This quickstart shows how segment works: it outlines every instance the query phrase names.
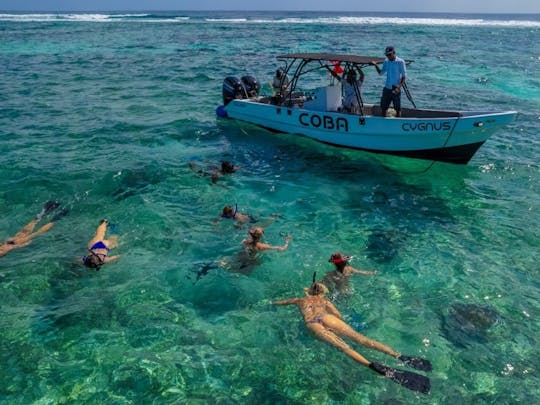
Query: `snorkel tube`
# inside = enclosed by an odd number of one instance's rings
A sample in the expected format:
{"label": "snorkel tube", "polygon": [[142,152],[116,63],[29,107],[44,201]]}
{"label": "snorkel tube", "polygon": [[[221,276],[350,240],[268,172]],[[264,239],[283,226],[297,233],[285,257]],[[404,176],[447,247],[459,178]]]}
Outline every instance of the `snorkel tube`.
{"label": "snorkel tube", "polygon": [[[235,208],[233,213],[231,214],[227,214],[226,211],[230,212],[231,209],[232,211],[232,206],[228,205],[224,208],[221,216],[224,218],[231,219],[235,219],[235,217],[238,211],[238,203],[235,203]],[[230,207],[230,211],[229,209]]]}

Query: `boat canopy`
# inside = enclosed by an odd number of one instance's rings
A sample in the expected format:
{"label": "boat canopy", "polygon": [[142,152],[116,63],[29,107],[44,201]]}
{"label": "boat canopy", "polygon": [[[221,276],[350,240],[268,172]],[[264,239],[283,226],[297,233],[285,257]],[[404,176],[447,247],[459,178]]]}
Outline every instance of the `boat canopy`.
{"label": "boat canopy", "polygon": [[298,59],[318,61],[346,62],[364,65],[367,64],[369,65],[371,62],[380,63],[384,62],[385,58],[355,55],[340,54],[320,53],[292,53],[290,54],[285,54],[277,56],[277,59]]}

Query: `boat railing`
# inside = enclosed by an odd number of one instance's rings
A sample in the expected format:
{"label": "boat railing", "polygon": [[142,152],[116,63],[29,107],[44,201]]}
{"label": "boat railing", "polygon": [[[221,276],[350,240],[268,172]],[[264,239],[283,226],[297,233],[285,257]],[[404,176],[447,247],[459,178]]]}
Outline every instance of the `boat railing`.
{"label": "boat railing", "polygon": [[[314,99],[314,91],[298,91],[292,93],[284,100],[280,97],[264,95],[252,100],[263,104],[270,104],[283,107],[292,107],[303,108],[308,107],[310,101]],[[465,116],[462,112],[456,111],[407,108],[402,108],[402,118],[432,119],[449,118],[457,118]],[[368,104],[364,104],[363,109],[363,114],[352,112],[346,112],[340,109],[332,112],[340,112],[353,115],[368,116],[382,116],[381,106]],[[476,112],[472,115],[480,115],[483,113]]]}

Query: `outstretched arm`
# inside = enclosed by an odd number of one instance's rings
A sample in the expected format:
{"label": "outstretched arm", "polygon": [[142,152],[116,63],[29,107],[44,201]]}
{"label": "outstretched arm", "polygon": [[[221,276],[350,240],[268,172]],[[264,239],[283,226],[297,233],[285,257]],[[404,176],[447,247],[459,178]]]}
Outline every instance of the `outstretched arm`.
{"label": "outstretched arm", "polygon": [[379,75],[381,74],[381,70],[378,65],[377,62],[371,61],[370,64],[375,67],[376,70]]}
{"label": "outstretched arm", "polygon": [[287,299],[273,302],[273,305],[287,305],[296,304],[301,300],[298,298],[290,298],[292,299]]}
{"label": "outstretched arm", "polygon": [[120,255],[115,255],[113,256],[109,256],[105,258],[104,262],[107,263],[113,261],[114,261],[120,258]]}
{"label": "outstretched arm", "polygon": [[351,273],[356,274],[373,275],[379,273],[376,271],[360,270],[352,268],[350,269]]}
{"label": "outstretched arm", "polygon": [[259,242],[257,245],[257,247],[260,251],[265,250],[277,250],[281,252],[286,251],[288,247],[291,237],[292,236],[288,235],[283,246],[275,246]]}

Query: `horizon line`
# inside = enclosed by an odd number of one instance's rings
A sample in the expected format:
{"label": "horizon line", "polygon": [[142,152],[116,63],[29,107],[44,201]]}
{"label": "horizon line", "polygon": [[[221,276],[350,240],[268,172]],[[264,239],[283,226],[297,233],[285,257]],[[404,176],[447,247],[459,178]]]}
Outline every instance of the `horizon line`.
{"label": "horizon line", "polygon": [[293,10],[289,9],[277,10],[254,10],[232,9],[203,9],[199,10],[183,9],[126,9],[104,10],[31,10],[6,10],[0,9],[0,12],[13,12],[22,13],[20,12],[35,13],[102,13],[106,12],[111,13],[124,12],[237,12],[239,11],[247,13],[252,12],[310,12],[351,13],[380,13],[384,14],[393,13],[418,14],[449,14],[486,15],[490,14],[495,15],[499,14],[512,15],[540,15],[540,12],[504,12],[500,11],[494,12],[469,12],[447,11],[404,11],[400,10],[388,11],[375,11],[343,10]]}

